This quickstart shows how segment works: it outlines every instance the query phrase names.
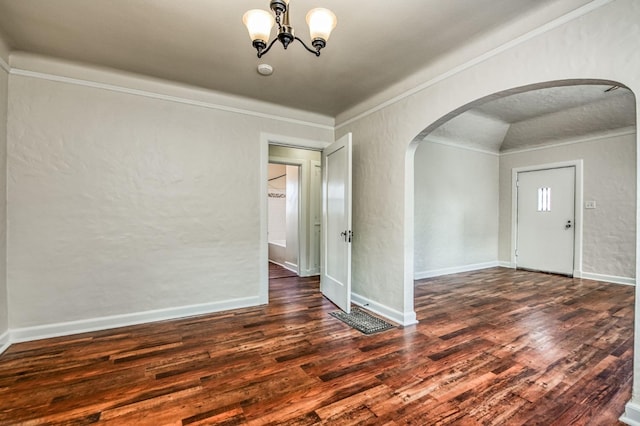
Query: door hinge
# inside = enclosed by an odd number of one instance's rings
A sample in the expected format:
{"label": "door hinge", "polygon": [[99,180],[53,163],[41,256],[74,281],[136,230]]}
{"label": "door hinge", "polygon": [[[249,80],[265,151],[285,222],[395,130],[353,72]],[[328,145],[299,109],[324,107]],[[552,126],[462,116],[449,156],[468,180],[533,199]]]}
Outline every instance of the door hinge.
{"label": "door hinge", "polygon": [[518,249],[516,249],[515,251],[515,255],[517,258],[518,254]]}

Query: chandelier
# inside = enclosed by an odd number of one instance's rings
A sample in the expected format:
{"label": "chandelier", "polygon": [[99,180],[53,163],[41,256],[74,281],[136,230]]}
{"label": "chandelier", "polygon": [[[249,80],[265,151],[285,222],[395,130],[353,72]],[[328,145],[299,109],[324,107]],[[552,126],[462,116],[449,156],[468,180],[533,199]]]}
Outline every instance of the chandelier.
{"label": "chandelier", "polygon": [[[268,52],[276,41],[280,40],[285,50],[296,39],[304,46],[306,50],[320,57],[320,50],[325,47],[331,32],[335,27],[337,22],[335,14],[328,9],[320,8],[314,8],[307,13],[306,19],[310,32],[312,48],[308,46],[298,37],[294,35],[294,30],[289,21],[289,0],[270,0],[270,7],[273,13],[260,9],[253,9],[246,12],[243,17],[243,22],[247,28],[253,44],[257,51],[258,59]],[[278,25],[277,36],[269,42],[270,35],[274,22]]]}

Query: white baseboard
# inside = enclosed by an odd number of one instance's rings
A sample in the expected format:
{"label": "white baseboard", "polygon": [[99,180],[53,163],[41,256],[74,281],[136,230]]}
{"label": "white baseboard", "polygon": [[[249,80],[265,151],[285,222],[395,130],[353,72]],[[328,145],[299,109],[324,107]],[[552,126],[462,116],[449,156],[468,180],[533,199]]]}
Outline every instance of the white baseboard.
{"label": "white baseboard", "polygon": [[298,274],[297,268],[295,269],[290,266],[287,265],[288,262],[282,263],[269,259],[269,262],[279,266],[297,274]]}
{"label": "white baseboard", "polygon": [[320,275],[320,271],[319,268],[313,268],[315,269],[310,269],[300,273],[299,276],[302,277],[308,277]]}
{"label": "white baseboard", "polygon": [[288,269],[297,273],[298,269],[298,265],[291,262],[285,261],[284,265],[283,266]]}
{"label": "white baseboard", "polygon": [[625,406],[625,411],[619,419],[622,422],[628,425],[635,426],[640,426],[640,405],[637,404],[630,401]]}
{"label": "white baseboard", "polygon": [[1,336],[0,334],[0,355],[6,351],[9,347],[11,343],[10,338],[10,333],[9,331],[5,331]]}
{"label": "white baseboard", "polygon": [[141,312],[82,320],[13,329],[9,329],[9,343],[15,343],[69,335],[153,322],[180,318],[260,305],[259,296],[235,299],[217,302]]}
{"label": "white baseboard", "polygon": [[362,296],[356,293],[352,293],[352,301],[353,303],[403,326],[413,325],[418,323],[415,312],[403,313]]}
{"label": "white baseboard", "polygon": [[498,266],[500,267],[514,269],[516,268],[515,264],[512,263],[508,261],[498,261]]}
{"label": "white baseboard", "polygon": [[607,275],[588,272],[582,272],[578,274],[574,273],[574,278],[581,278],[612,283],[617,284],[636,286],[636,280],[635,278]]}
{"label": "white baseboard", "polygon": [[499,261],[494,261],[490,262],[464,265],[453,267],[439,269],[420,272],[416,272],[414,275],[414,279],[416,280],[440,276],[452,274],[456,273],[467,272],[484,269],[501,266]]}

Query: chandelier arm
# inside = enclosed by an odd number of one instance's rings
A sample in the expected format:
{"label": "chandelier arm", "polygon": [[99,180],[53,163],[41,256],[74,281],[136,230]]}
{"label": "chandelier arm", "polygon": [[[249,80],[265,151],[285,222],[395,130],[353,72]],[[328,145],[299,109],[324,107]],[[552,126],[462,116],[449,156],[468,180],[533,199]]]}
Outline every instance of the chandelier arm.
{"label": "chandelier arm", "polygon": [[266,48],[262,50],[258,50],[257,57],[260,58],[266,54],[271,48],[278,39],[277,37],[270,42]]}
{"label": "chandelier arm", "polygon": [[294,39],[299,41],[304,47],[306,50],[314,54],[316,55],[314,56],[320,56],[320,49],[313,49],[307,46],[303,40],[296,36],[294,36]]}

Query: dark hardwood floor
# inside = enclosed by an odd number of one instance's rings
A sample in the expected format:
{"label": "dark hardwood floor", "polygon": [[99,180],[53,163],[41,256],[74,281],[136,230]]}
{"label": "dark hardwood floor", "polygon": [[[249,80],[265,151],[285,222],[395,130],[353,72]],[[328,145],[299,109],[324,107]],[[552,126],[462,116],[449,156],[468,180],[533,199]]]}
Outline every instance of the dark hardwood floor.
{"label": "dark hardwood floor", "polygon": [[12,345],[0,358],[0,424],[80,424],[159,425],[249,424],[422,425],[615,425],[631,395],[634,287],[498,268],[419,281],[416,285],[416,308],[420,324],[366,336],[328,315],[336,308],[320,296],[318,278],[300,278],[273,266],[268,306]]}

